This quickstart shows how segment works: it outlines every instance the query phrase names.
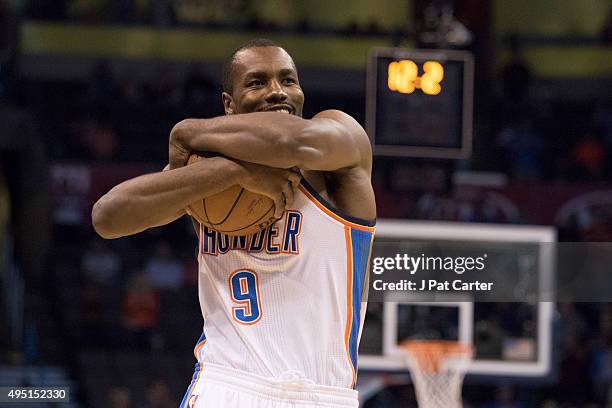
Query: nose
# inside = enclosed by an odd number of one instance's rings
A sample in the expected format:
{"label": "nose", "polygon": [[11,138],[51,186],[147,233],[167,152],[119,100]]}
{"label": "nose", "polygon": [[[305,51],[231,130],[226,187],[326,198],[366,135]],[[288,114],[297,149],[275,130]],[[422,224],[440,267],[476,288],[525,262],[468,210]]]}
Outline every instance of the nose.
{"label": "nose", "polygon": [[273,80],[269,82],[269,87],[268,92],[266,96],[266,102],[274,102],[283,101],[287,99],[287,94],[281,84],[277,80]]}

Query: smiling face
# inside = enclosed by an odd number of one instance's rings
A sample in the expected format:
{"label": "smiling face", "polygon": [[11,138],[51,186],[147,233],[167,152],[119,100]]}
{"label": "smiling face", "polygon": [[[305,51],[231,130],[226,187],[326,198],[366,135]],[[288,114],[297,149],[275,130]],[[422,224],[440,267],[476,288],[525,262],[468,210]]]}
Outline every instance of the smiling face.
{"label": "smiling face", "polygon": [[297,71],[292,59],[286,51],[278,47],[266,46],[244,49],[235,55],[232,72],[232,80],[233,88],[231,94],[224,92],[222,96],[226,115],[233,114],[267,111],[277,111],[296,115],[301,117],[304,103],[304,95],[298,80]]}

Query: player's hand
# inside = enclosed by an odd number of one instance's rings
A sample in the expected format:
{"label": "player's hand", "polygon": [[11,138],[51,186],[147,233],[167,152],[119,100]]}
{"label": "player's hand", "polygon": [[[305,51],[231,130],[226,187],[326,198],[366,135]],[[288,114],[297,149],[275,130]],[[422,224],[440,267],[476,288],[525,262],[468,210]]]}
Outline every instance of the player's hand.
{"label": "player's hand", "polygon": [[169,169],[174,169],[185,166],[191,153],[191,151],[177,138],[171,136],[169,143]]}
{"label": "player's hand", "polygon": [[284,210],[290,208],[293,203],[294,199],[295,190],[299,184],[302,177],[298,170],[273,168],[256,164],[244,162],[239,162],[247,171],[248,175],[239,183],[246,189],[253,192],[267,196],[274,201],[275,207],[274,217],[278,219],[282,217]]}

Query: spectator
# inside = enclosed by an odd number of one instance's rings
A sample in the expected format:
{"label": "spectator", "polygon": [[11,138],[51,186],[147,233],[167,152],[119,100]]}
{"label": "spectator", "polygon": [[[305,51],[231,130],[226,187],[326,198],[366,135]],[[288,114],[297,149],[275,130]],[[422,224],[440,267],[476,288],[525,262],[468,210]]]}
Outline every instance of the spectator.
{"label": "spectator", "polygon": [[7,94],[12,86],[16,72],[16,66],[18,55],[19,34],[20,32],[19,25],[19,21],[16,15],[10,11],[9,0],[0,0],[0,98]]}
{"label": "spectator", "polygon": [[585,135],[575,144],[570,153],[571,159],[575,167],[576,172],[575,176],[581,180],[598,180],[602,178],[606,156],[605,147],[600,139],[589,133]]}
{"label": "spectator", "polygon": [[564,354],[568,352],[570,347],[572,347],[576,337],[583,338],[586,333],[588,333],[588,326],[585,319],[573,303],[565,302],[560,302],[557,307],[560,316],[561,322],[559,330],[560,343],[563,348]]}
{"label": "spectator", "polygon": [[[23,2],[27,4],[27,17],[32,19],[39,20],[61,21],[66,18],[67,5],[70,0],[58,0],[52,1],[38,0]],[[4,1],[8,4],[8,0]]]}
{"label": "spectator", "polygon": [[609,394],[610,384],[612,384],[612,337],[608,336],[601,336],[598,347],[594,349],[593,354],[591,372],[593,379],[595,395],[598,402],[605,405],[609,398]]}
{"label": "spectator", "polygon": [[184,270],[185,284],[190,287],[197,287],[198,283],[199,271],[199,266],[196,260],[190,258],[184,262]]}
{"label": "spectator", "polygon": [[532,75],[528,66],[521,52],[520,43],[516,37],[512,37],[509,44],[510,54],[510,59],[502,70],[501,75],[503,83],[503,90],[504,98],[513,102],[523,102],[528,93],[531,82]]}
{"label": "spectator", "polygon": [[[612,151],[612,103],[599,102],[596,107],[593,116],[593,126],[598,129],[601,129],[602,140],[607,151]],[[610,170],[610,166],[608,162],[608,173]]]}
{"label": "spectator", "polygon": [[522,408],[526,406],[524,404],[515,400],[513,389],[508,386],[501,386],[497,391],[495,396],[495,400],[493,403],[487,404],[486,408]]}
{"label": "spectator", "polygon": [[109,390],[108,395],[108,404],[109,408],[132,408],[131,397],[131,391],[126,387],[114,387]]}
{"label": "spectator", "polygon": [[498,115],[502,123],[506,123],[516,121],[516,118],[532,117],[537,107],[532,104],[529,97],[533,76],[530,68],[522,53],[520,42],[516,36],[512,36],[509,41],[509,58],[499,74],[501,82],[501,98]]}
{"label": "spectator", "polygon": [[5,262],[6,261],[3,257],[5,252],[4,249],[5,247],[8,228],[10,217],[11,208],[10,207],[10,197],[7,185],[4,178],[3,165],[0,160],[0,268],[4,268]]}
{"label": "spectator", "polygon": [[553,399],[547,399],[543,401],[541,405],[541,408],[559,408],[559,405],[557,401]]}
{"label": "spectator", "polygon": [[165,290],[178,290],[182,285],[184,280],[183,267],[181,263],[173,254],[171,246],[165,241],[159,241],[156,246],[154,256],[146,263],[145,270],[146,274],[151,283],[156,289]]}
{"label": "spectator", "polygon": [[87,279],[95,284],[103,286],[110,286],[115,283],[122,266],[121,258],[111,249],[107,245],[102,239],[94,239],[83,256],[81,262],[81,268],[84,275]]}
{"label": "spectator", "polygon": [[127,332],[126,342],[128,346],[134,346],[140,348],[144,348],[150,345],[150,341],[152,332],[158,325],[160,306],[160,300],[159,295],[153,287],[145,274],[141,272],[138,272],[132,276],[129,282],[122,301],[122,315],[123,325]]}
{"label": "spectator", "polygon": [[157,379],[152,382],[148,388],[146,397],[147,401],[145,407],[148,408],[175,408],[176,404],[171,396],[170,389],[168,385],[163,379]]}
{"label": "spectator", "polygon": [[141,83],[136,79],[134,74],[125,76],[122,81],[119,87],[119,91],[121,99],[130,107],[133,109],[136,109],[144,105],[144,99],[143,92]]}
{"label": "spectator", "polygon": [[115,8],[114,12],[115,16],[114,20],[120,23],[128,24],[136,22],[136,7],[135,0],[116,0],[114,3]]}
{"label": "spectator", "polygon": [[[599,318],[599,331],[601,337],[607,340],[608,345],[612,346],[612,304],[604,304],[600,311]],[[610,378],[612,383],[612,369],[610,370],[611,376]]]}
{"label": "spectator", "polygon": [[28,110],[6,103],[0,97],[0,123],[2,127],[0,131],[0,159],[10,197],[11,213],[10,225],[14,246],[15,260],[25,277],[38,279],[48,272],[46,262],[49,234],[49,219],[48,185],[51,172],[46,159],[45,143],[39,132],[38,119]]}
{"label": "spectator", "polygon": [[179,104],[182,98],[182,90],[174,68],[167,66],[161,72],[154,82],[154,90],[153,88],[154,97],[159,104],[163,106],[170,106]]}
{"label": "spectator", "polygon": [[101,287],[88,281],[81,290],[80,329],[80,340],[85,344],[92,346],[103,346],[107,344],[106,340],[108,329],[105,324],[105,305],[103,293]]}
{"label": "spectator", "polygon": [[526,117],[508,125],[502,129],[497,138],[497,145],[503,150],[507,164],[510,168],[510,172],[515,179],[519,181],[535,181],[539,179],[541,175],[540,163],[541,155],[544,149],[544,143],[542,137],[533,126],[530,120]]}
{"label": "spectator", "polygon": [[115,102],[116,93],[117,95],[118,86],[111,66],[108,60],[99,60],[93,68],[90,75],[88,86],[86,93],[86,104],[92,112],[103,113],[108,113],[109,109]]}
{"label": "spectator", "polygon": [[212,103],[218,96],[217,90],[215,84],[204,74],[202,65],[192,65],[186,76],[183,86],[184,107],[189,114],[206,117],[215,115],[220,113],[212,106],[217,106]]}
{"label": "spectator", "polygon": [[612,43],[612,7],[610,7],[607,17],[602,27],[601,32],[601,37],[604,42],[608,43]]}
{"label": "spectator", "polygon": [[589,346],[574,334],[570,333],[564,338],[565,342],[561,357],[559,368],[559,377],[557,385],[557,394],[561,400],[567,402],[580,406],[587,402],[592,394],[592,378],[589,374],[590,353]]}
{"label": "spectator", "polygon": [[82,128],[82,142],[90,157],[95,160],[108,161],[115,159],[119,148],[119,138],[113,127],[109,125],[95,121],[87,121]]}
{"label": "spectator", "polygon": [[176,3],[168,0],[152,0],[151,9],[151,16],[153,25],[160,27],[165,27],[169,26],[173,24],[175,19],[172,6]]}

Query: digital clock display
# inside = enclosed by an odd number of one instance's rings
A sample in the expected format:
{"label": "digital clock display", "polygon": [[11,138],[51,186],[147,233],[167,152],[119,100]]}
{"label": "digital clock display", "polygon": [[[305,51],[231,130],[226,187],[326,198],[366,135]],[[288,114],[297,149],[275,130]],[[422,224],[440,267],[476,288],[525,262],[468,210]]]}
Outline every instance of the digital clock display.
{"label": "digital clock display", "polygon": [[374,154],[393,156],[444,158],[465,158],[470,154],[471,141],[472,89],[473,85],[471,56],[467,53],[455,51],[415,51],[388,49],[377,51],[371,58],[368,73],[368,94],[367,121],[368,133],[373,140]]}
{"label": "digital clock display", "polygon": [[444,69],[443,65],[436,61],[425,61],[422,66],[423,72],[422,76],[419,76],[419,67],[413,60],[402,60],[400,61],[393,61],[389,63],[387,71],[388,89],[392,91],[408,94],[412,93],[419,89],[424,93],[428,95],[438,95],[442,89],[441,83],[444,77]]}

